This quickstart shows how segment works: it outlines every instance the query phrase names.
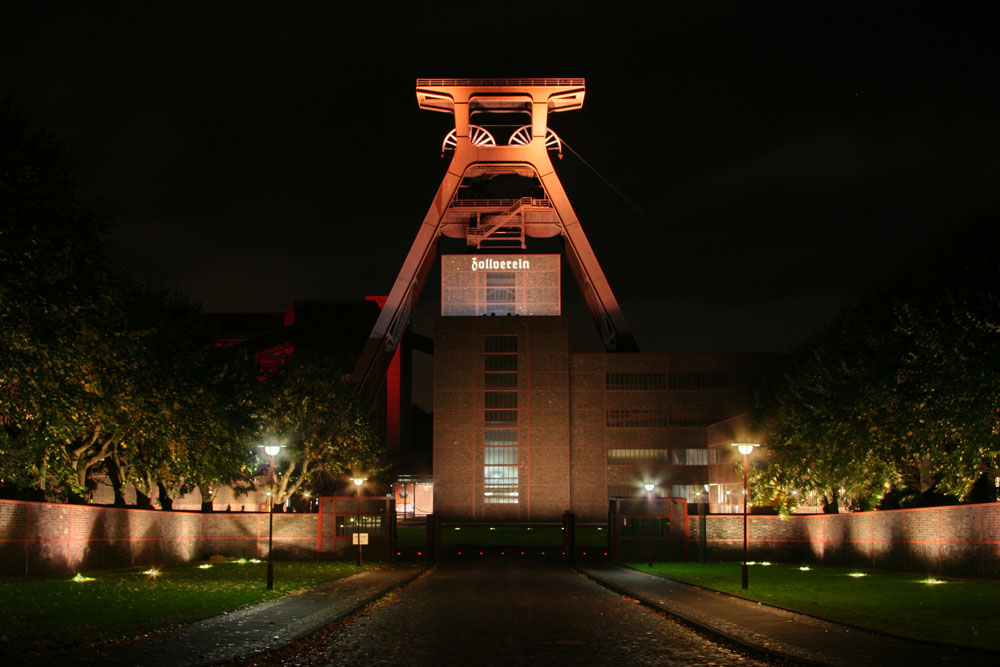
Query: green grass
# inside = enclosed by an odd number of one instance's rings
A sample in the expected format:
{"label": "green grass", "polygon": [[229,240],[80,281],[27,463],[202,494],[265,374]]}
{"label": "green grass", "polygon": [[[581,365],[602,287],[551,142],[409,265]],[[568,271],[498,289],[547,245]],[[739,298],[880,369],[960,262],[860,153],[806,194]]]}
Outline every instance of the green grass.
{"label": "green grass", "polygon": [[266,563],[213,562],[211,568],[201,569],[195,564],[163,566],[156,577],[142,572],[148,568],[90,574],[92,581],[76,582],[69,575],[0,582],[0,608],[6,611],[0,631],[0,654],[21,651],[27,648],[50,649],[103,639],[131,636],[196,619],[249,603],[275,598],[287,593],[360,572],[357,565],[341,562],[274,562],[275,589],[266,591]]}
{"label": "green grass", "polygon": [[[443,525],[441,539],[443,547],[546,547],[553,548],[562,546],[562,527],[558,525],[538,525],[498,524],[479,524]],[[576,544],[578,548],[594,548],[603,547],[607,544],[606,527],[593,525],[577,525],[576,530]],[[397,549],[423,549],[426,545],[426,536],[424,528],[417,526],[400,526],[397,530]]]}
{"label": "green grass", "polygon": [[[1000,582],[977,580],[935,578],[943,582],[939,584],[924,583],[929,577],[858,569],[815,567],[805,570],[796,565],[751,565],[749,569],[749,590],[740,589],[740,563],[706,563],[662,563],[661,564],[631,563],[631,567],[705,587],[780,606],[839,622],[902,636],[1000,650],[1000,615],[996,611],[1000,593]],[[864,577],[850,577],[851,573],[865,573]]]}

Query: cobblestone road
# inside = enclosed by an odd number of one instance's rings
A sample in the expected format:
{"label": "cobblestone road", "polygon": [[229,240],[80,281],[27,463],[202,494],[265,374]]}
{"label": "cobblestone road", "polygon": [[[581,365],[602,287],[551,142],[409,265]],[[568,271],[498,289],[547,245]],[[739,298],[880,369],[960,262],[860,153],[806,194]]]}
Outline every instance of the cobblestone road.
{"label": "cobblestone road", "polygon": [[277,665],[770,665],[759,658],[745,656],[712,642],[663,615],[609,591],[553,561],[516,557],[444,564],[354,616],[281,653],[244,664]]}

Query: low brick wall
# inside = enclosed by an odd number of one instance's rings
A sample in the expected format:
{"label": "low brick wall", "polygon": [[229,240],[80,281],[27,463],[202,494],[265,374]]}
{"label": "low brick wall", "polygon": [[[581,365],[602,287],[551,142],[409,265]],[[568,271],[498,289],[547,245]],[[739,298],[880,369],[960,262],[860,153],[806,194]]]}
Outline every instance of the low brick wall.
{"label": "low brick wall", "polygon": [[[230,557],[265,558],[268,550],[268,514],[255,512],[209,513],[165,511],[0,500],[0,577],[107,569],[203,560],[215,555]],[[316,513],[294,514],[276,513],[273,525],[274,555],[276,559],[301,560],[348,557],[350,537],[336,540],[316,538],[335,529],[337,515]],[[387,514],[386,499],[365,498],[361,506],[366,513]],[[381,544],[382,550],[370,550],[373,558],[384,558],[385,547]],[[350,514],[357,510],[351,499]],[[328,501],[323,510],[334,506]]]}
{"label": "low brick wall", "polygon": [[[807,563],[969,577],[1000,578],[1000,503],[842,514],[796,515],[786,519],[776,516],[749,516],[749,559]],[[705,523],[709,559],[742,559],[743,535],[742,515],[710,515]],[[693,517],[689,524],[690,554],[697,554],[699,522]]]}

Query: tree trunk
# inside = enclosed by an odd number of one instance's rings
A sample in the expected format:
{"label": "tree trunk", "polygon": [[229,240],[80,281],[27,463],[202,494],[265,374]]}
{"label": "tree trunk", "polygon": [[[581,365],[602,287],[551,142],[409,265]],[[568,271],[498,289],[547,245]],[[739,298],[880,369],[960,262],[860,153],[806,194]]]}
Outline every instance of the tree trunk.
{"label": "tree trunk", "polygon": [[162,509],[169,511],[173,509],[173,499],[169,495],[166,489],[162,483],[157,484],[159,491],[159,500]]}
{"label": "tree trunk", "polygon": [[109,478],[112,485],[114,496],[114,507],[126,507],[126,502],[124,492],[124,486],[119,467],[113,457],[108,457],[105,461],[105,463]]}
{"label": "tree trunk", "polygon": [[136,487],[136,507],[139,509],[152,509],[151,498]]}
{"label": "tree trunk", "polygon": [[839,513],[838,495],[835,489],[825,493],[823,511],[826,514],[835,514]]}

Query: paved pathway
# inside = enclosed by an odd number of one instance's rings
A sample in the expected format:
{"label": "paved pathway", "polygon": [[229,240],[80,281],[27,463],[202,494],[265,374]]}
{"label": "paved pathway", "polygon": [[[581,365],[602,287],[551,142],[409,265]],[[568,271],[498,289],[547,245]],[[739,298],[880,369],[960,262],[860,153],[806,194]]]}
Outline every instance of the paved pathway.
{"label": "paved pathway", "polygon": [[236,657],[252,655],[286,646],[357,610],[417,577],[424,570],[424,566],[398,564],[366,571],[325,585],[315,590],[293,595],[212,616],[170,633],[127,645],[65,651],[29,657],[32,666],[78,664],[109,665],[133,665],[145,667],[175,667],[218,664]]}
{"label": "paved pathway", "polygon": [[806,663],[858,667],[866,665],[879,666],[955,665],[1000,666],[1000,654],[905,640],[869,632],[787,611],[602,562],[578,563],[578,571],[612,589],[635,598],[652,607],[668,612],[703,630],[746,645],[756,647]]}
{"label": "paved pathway", "polygon": [[309,639],[290,649],[250,663],[257,665],[410,665],[415,666],[498,665],[738,665],[755,666],[773,664],[768,659],[748,656],[707,639],[688,627],[591,582],[555,559],[507,557],[447,562],[320,636]]}

